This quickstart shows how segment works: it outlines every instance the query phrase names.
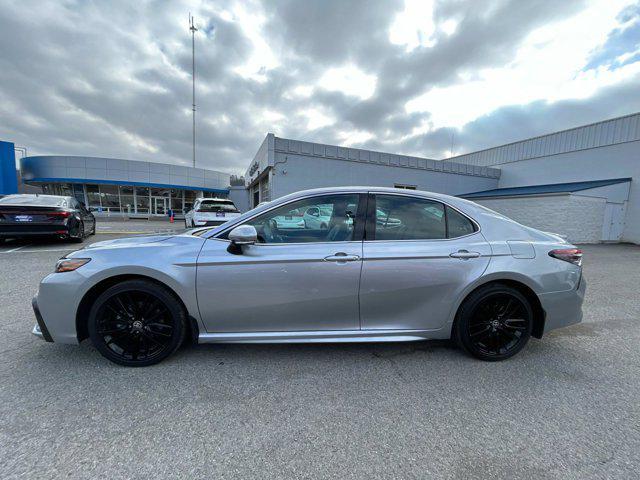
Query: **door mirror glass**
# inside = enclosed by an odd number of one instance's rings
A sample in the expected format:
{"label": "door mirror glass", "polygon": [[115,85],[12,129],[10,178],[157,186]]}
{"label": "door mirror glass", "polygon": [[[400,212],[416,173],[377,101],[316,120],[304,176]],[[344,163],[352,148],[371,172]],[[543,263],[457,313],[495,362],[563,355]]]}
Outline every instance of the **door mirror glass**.
{"label": "door mirror glass", "polygon": [[233,229],[229,232],[228,237],[232,244],[237,245],[251,245],[257,243],[257,232],[254,226],[245,224],[246,225],[241,225]]}

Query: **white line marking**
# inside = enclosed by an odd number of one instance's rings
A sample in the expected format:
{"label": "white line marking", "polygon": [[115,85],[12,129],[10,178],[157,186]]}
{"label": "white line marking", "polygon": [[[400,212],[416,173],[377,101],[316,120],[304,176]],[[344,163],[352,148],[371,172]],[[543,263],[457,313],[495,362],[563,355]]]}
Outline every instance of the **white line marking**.
{"label": "white line marking", "polygon": [[22,246],[14,248],[10,250],[3,252],[4,253],[10,253],[15,252],[19,250],[28,246],[30,245],[22,245]]}

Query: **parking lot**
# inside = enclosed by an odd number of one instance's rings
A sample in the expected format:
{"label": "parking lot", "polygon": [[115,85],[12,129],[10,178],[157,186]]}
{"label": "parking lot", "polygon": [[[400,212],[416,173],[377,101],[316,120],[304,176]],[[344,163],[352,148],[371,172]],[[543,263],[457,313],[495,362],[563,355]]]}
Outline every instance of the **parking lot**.
{"label": "parking lot", "polygon": [[[445,342],[390,344],[280,345],[206,345],[187,347],[158,366],[140,369],[121,368],[106,361],[86,342],[80,347],[46,343],[29,334],[34,322],[30,301],[41,278],[51,272],[56,259],[79,246],[60,242],[10,242],[0,246],[0,292],[0,478],[144,478],[155,477],[192,478],[560,478],[564,479],[637,478],[640,465],[640,247],[628,245],[586,245],[585,270],[588,286],[583,323],[548,335],[541,341],[533,339],[523,353],[504,363],[484,363],[471,359]],[[88,239],[92,242],[124,235],[112,228]]]}

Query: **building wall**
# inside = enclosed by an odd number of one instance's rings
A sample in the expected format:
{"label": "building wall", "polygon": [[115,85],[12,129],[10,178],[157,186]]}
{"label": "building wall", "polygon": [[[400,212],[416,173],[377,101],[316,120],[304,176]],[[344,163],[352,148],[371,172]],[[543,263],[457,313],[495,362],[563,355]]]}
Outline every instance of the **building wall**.
{"label": "building wall", "polygon": [[51,179],[59,179],[63,181],[86,183],[113,183],[176,186],[185,188],[218,190],[226,192],[230,183],[230,175],[222,172],[169,164],[96,157],[68,156],[32,156],[23,158],[21,162],[22,177],[24,181],[38,181],[45,182]]}
{"label": "building wall", "polygon": [[632,178],[629,188],[628,200],[622,237],[622,241],[640,243],[640,141],[634,141],[586,150],[577,151],[508,163],[500,165],[502,173],[499,183],[499,188],[532,185],[628,177]]}
{"label": "building wall", "polygon": [[231,186],[229,192],[228,198],[233,201],[238,210],[243,213],[251,209],[249,195],[249,191],[245,187],[241,186]]}
{"label": "building wall", "polygon": [[483,176],[465,175],[447,172],[387,165],[357,162],[332,158],[306,156],[306,155],[276,152],[276,159],[272,174],[272,199],[301,190],[329,186],[345,186],[364,185],[392,187],[396,184],[412,185],[418,189],[455,195],[480,190],[496,188],[499,179]]}
{"label": "building wall", "polygon": [[477,202],[510,218],[522,224],[538,229],[566,236],[571,243],[597,243],[601,241],[602,235],[606,200],[602,198],[583,196],[568,194],[524,197],[510,197],[491,199],[479,199]]}
{"label": "building wall", "polygon": [[629,115],[540,136],[454,157],[453,161],[479,166],[487,166],[500,165],[505,163],[555,155],[576,151],[591,149],[640,140],[640,112]]}

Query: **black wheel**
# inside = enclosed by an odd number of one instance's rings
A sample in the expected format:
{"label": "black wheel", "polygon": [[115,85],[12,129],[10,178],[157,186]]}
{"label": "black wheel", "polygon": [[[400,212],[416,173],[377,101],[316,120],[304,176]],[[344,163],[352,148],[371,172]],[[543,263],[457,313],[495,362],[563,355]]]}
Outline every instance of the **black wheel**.
{"label": "black wheel", "polygon": [[482,287],[474,292],[464,301],[459,310],[453,329],[453,335],[460,347],[473,356],[482,360],[491,361],[503,360],[511,357],[520,351],[526,344],[530,338],[533,321],[533,312],[528,300],[518,291],[503,284],[493,284]]}
{"label": "black wheel", "polygon": [[108,289],[99,296],[91,308],[88,320],[88,331],[92,342],[102,355],[113,362],[121,365],[138,367],[156,364],[173,353],[183,342],[186,330],[186,315],[180,303],[170,291],[162,286],[146,280],[130,280],[118,284]]}
{"label": "black wheel", "polygon": [[77,229],[76,236],[72,236],[70,233],[69,239],[74,242],[79,243],[83,242],[86,236],[85,233],[84,227],[84,223],[83,222],[79,222]]}
{"label": "black wheel", "polygon": [[94,221],[92,229],[90,233],[88,234],[91,235],[95,235],[96,233],[96,225],[95,221]]}

